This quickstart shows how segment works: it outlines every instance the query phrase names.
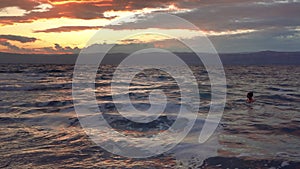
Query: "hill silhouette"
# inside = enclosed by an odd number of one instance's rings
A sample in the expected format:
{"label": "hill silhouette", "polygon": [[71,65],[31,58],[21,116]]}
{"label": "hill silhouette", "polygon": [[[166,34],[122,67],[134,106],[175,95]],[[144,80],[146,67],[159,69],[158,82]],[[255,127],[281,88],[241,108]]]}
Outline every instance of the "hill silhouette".
{"label": "hill silhouette", "polygon": [[[264,51],[259,52],[243,53],[235,53],[219,54],[220,57],[223,64],[228,65],[300,65],[300,52],[286,52]],[[15,64],[75,64],[78,54],[24,54],[8,53],[0,52],[0,64],[6,64],[4,63]],[[103,61],[103,63],[108,64],[118,64],[120,60],[121,60],[129,54],[121,53],[113,53],[107,55]],[[186,62],[186,63],[191,64],[199,63],[198,58],[195,54],[191,53],[174,53],[178,56]]]}

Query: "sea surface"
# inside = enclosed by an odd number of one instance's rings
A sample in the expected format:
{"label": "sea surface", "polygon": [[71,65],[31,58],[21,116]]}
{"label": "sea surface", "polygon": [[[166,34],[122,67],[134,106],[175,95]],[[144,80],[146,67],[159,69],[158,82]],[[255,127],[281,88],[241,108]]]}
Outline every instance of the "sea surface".
{"label": "sea surface", "polygon": [[[81,126],[74,109],[72,93],[72,80],[74,67],[70,65],[59,65],[1,64],[0,69],[0,168],[156,168],[203,168],[214,169],[225,168],[292,169],[300,169],[300,66],[224,66],[227,80],[227,100],[222,119],[212,137],[205,143],[201,144],[195,141],[206,117],[210,104],[210,84],[207,73],[203,67],[191,66],[199,86],[200,105],[196,122],[191,132],[182,142],[172,149],[160,155],[146,158],[130,158],[116,155],[101,148],[90,138]],[[149,108],[148,96],[152,89],[162,89],[168,98],[168,104],[163,114],[153,122],[142,124],[133,123],[118,113],[111,95],[110,84],[115,66],[105,65],[99,68],[95,81],[95,95],[99,108],[110,125],[114,130],[130,136],[139,137],[155,135],[167,129],[172,124],[180,106],[180,92],[176,84],[169,74],[155,70],[148,70],[135,76],[131,83],[130,98],[137,109],[142,110]],[[254,91],[255,104],[245,104],[246,96],[248,91]],[[103,140],[116,139],[107,134],[103,136]],[[174,71],[180,71],[181,67],[173,67]],[[146,141],[143,146],[148,146]]]}

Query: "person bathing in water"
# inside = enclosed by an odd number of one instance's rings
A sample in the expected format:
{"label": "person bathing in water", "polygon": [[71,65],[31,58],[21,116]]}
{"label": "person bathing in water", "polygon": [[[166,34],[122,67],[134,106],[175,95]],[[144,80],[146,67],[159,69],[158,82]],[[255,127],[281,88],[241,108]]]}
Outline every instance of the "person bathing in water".
{"label": "person bathing in water", "polygon": [[253,98],[253,92],[248,92],[247,97],[247,103],[252,103],[256,100],[254,99]]}

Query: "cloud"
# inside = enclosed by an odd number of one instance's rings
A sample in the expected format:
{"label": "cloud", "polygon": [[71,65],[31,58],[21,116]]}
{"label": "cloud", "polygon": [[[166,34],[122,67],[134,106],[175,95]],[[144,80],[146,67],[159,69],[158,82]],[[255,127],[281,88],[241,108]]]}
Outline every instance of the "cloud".
{"label": "cloud", "polygon": [[29,37],[14,35],[0,35],[0,41],[1,39],[3,40],[7,40],[18,41],[22,43],[33,42],[34,42],[38,39],[33,37]]}
{"label": "cloud", "polygon": [[34,33],[39,33],[44,32],[42,33],[58,32],[65,32],[78,31],[92,29],[99,29],[103,27],[101,26],[63,26],[61,27],[53,28],[42,30],[35,30]]}
{"label": "cloud", "polygon": [[55,44],[53,45],[55,46],[51,47],[36,48],[30,53],[42,53],[59,54],[75,54],[79,53],[81,49],[80,49],[77,47],[73,47],[73,48],[69,46],[66,46],[64,47],[59,44]]}
{"label": "cloud", "polygon": [[20,49],[20,48],[16,46],[11,44],[11,43],[3,41],[0,41],[0,45],[5,46],[10,49],[14,51],[19,51]]}
{"label": "cloud", "polygon": [[216,5],[201,7],[197,8],[197,9],[187,13],[178,14],[178,16],[188,20],[193,23],[201,29],[218,31],[223,30],[250,29],[263,29],[273,27],[278,27],[295,26],[300,25],[300,21],[298,16],[300,16],[300,2],[278,3],[264,3],[260,3],[251,1],[241,2],[242,3]]}
{"label": "cloud", "polygon": [[[281,0],[255,0],[251,1],[239,0],[220,0],[216,1],[206,0],[167,0],[163,1],[159,0],[130,0],[126,1],[114,0],[106,0],[102,1],[94,0],[42,0],[38,1],[28,0],[20,0],[16,1],[8,0],[1,0],[0,9],[1,10],[13,7],[21,12],[18,16],[14,15],[0,16],[0,24],[11,24],[27,22],[33,22],[38,19],[67,18],[73,18],[86,20],[103,18],[107,19],[111,19],[119,15],[121,16],[123,11],[134,13],[143,13],[138,15],[133,19],[128,20],[117,25],[111,25],[105,26],[105,28],[115,30],[124,30],[145,29],[150,27],[166,29],[191,29],[183,25],[170,24],[170,21],[162,17],[152,17],[151,13],[155,13],[174,6],[175,11],[183,9],[189,9],[174,14],[191,22],[202,30],[219,36],[209,36],[216,45],[218,49],[225,51],[234,50],[287,49],[294,50],[299,49],[299,31],[295,31],[300,25],[300,0],[289,0],[285,1]],[[102,27],[88,26],[69,26],[65,26],[40,30],[35,30],[36,33],[42,32],[46,33],[53,32],[64,32],[77,31],[89,29],[97,29]],[[79,50],[68,46],[64,47],[57,44],[53,47],[41,48],[40,51],[46,50],[54,52],[65,51],[71,52]],[[23,43],[35,41],[37,39],[25,39],[21,40],[11,35],[1,35],[0,39],[18,41]],[[12,44],[2,41],[2,45],[16,49]],[[105,12],[115,12],[116,16],[112,15],[105,15]],[[234,34],[239,31],[252,30],[249,32],[242,33]],[[128,42],[126,43],[135,43],[136,41]],[[168,13],[173,11],[164,11]],[[228,32],[232,32],[229,36]],[[164,45],[162,41],[160,45]]]}
{"label": "cloud", "polygon": [[[266,50],[299,51],[300,41],[299,31],[295,30],[300,27],[300,5],[299,1],[239,1],[237,0],[233,1],[230,0],[226,1],[203,1],[195,3],[195,7],[191,7],[192,1],[187,2],[183,1],[177,3],[177,6],[184,8],[189,8],[194,9],[187,12],[175,14],[176,15],[189,21],[198,27],[199,29],[209,33],[207,34],[219,52],[234,52],[253,51]],[[191,29],[186,25],[182,24],[172,25],[174,23],[166,18],[149,14],[151,15],[138,15],[135,19],[128,22],[123,22],[118,25],[109,25],[105,28],[116,30],[129,30],[153,28],[172,29]],[[165,46],[168,42],[161,41],[161,45]]]}
{"label": "cloud", "polygon": [[[178,4],[179,0],[164,0],[166,1],[154,0],[149,1],[143,0],[130,0],[128,1],[110,0],[99,1],[95,0],[73,0],[69,1],[61,0],[42,0],[38,1],[26,0],[14,1],[8,0],[4,0],[4,2],[1,2],[0,10],[9,7],[16,7],[25,10],[21,16],[0,16],[0,23],[5,24],[24,23],[28,22],[32,22],[38,19],[42,19],[59,18],[63,17],[65,18],[88,19],[96,19],[103,18],[110,19],[115,18],[111,16],[109,17],[104,15],[105,12],[110,11],[126,11],[141,10],[145,8],[156,8],[160,11],[160,8],[166,8],[171,5]],[[195,0],[188,0],[189,2],[193,2]]]}
{"label": "cloud", "polygon": [[176,17],[171,17],[167,15],[158,14],[154,13],[155,14],[151,14],[143,15],[145,14],[137,15],[136,16],[134,21],[126,21],[126,18],[115,23],[110,25],[105,26],[103,27],[107,29],[120,30],[125,30],[144,29],[152,28],[171,29],[194,29],[188,24],[183,23],[185,22],[181,22],[181,19]]}
{"label": "cloud", "polygon": [[[281,27],[300,26],[300,20],[298,16],[300,16],[300,3],[298,2],[276,3],[276,1],[266,1],[263,3],[252,1],[240,1],[238,4],[237,0],[233,1],[229,1],[226,3],[221,1],[217,4],[213,2],[209,3],[205,1],[201,2],[198,2],[198,7],[186,12],[175,14],[178,16],[187,20],[197,26],[200,30],[217,31],[239,30],[242,29],[263,29],[273,27]],[[183,24],[179,25],[170,21],[168,17],[163,17],[150,14],[146,15],[140,14],[142,15],[137,15],[133,21],[119,23],[118,25],[108,25],[106,28],[115,30],[156,28],[169,29],[190,29]],[[182,4],[178,2],[179,6],[188,7],[189,1]],[[202,3],[206,4],[201,6]]]}
{"label": "cloud", "polygon": [[36,3],[32,3],[31,0],[20,0],[23,2],[22,4],[18,3],[12,3],[13,1],[10,2],[6,0],[5,1],[0,8],[2,10],[7,7],[18,7],[25,10],[24,15],[20,16],[0,16],[0,24],[4,24],[25,23],[32,22],[39,19],[46,19],[59,18],[63,17],[65,18],[88,19],[94,19],[105,18],[110,19],[115,17],[106,17],[102,14],[106,11],[114,9],[109,5],[103,5],[104,2],[90,1],[82,1],[82,3],[71,2],[69,3],[62,3],[62,4],[52,1],[40,1]]}
{"label": "cloud", "polygon": [[7,47],[11,52],[13,52],[20,53],[18,52],[24,53],[29,52],[33,52],[33,49],[23,48],[17,46],[10,43],[11,42],[4,41],[0,41],[0,45]]}
{"label": "cloud", "polygon": [[35,49],[30,48],[26,48],[20,47],[11,43],[6,41],[1,41],[0,39],[0,45],[3,46],[7,47],[8,51],[12,53],[46,53],[57,54],[74,53],[79,53],[81,49],[77,48],[79,47],[74,47],[66,46],[64,47],[59,44],[54,44],[54,46],[52,47],[34,48]]}
{"label": "cloud", "polygon": [[300,32],[294,29],[280,28],[270,28],[264,30],[248,33],[240,35],[232,35],[220,36],[210,37],[210,39],[216,48],[220,52],[247,52],[267,50],[280,51],[299,51],[300,41]]}
{"label": "cloud", "polygon": [[75,47],[73,48],[68,46],[64,47],[63,47],[59,44],[54,44],[54,47],[52,48],[43,48],[43,49],[48,51],[46,52],[55,53],[79,53],[80,51],[81,50],[77,47]]}
{"label": "cloud", "polygon": [[[227,34],[220,36],[210,36],[209,38],[218,52],[220,53],[243,52],[252,52],[269,50],[278,51],[299,51],[300,41],[300,32],[299,28],[297,29],[291,28],[289,29],[284,27],[282,28],[270,28],[262,30],[256,31],[247,31],[239,33]],[[180,42],[180,41],[172,39],[167,39],[149,42],[142,42],[137,39],[128,39],[121,42],[126,44],[118,44],[109,52],[114,53],[131,53],[137,50],[156,47],[165,49],[174,52],[190,52],[192,51]],[[201,40],[204,37],[195,37],[190,39],[186,39],[192,46],[196,48],[201,46]],[[101,51],[101,46],[106,44],[96,44],[86,49],[89,51]]]}
{"label": "cloud", "polygon": [[1,9],[0,12],[0,17],[3,17],[16,16],[14,17],[19,16],[24,16],[27,12],[27,11],[18,7],[14,6],[12,7],[6,7]]}
{"label": "cloud", "polygon": [[[127,1],[111,0],[98,1],[94,0],[73,0],[69,1],[63,0],[42,0],[38,1],[26,0],[13,1],[9,0],[1,0],[0,9],[3,9],[7,7],[17,7],[26,11],[23,16],[2,16],[0,22],[3,24],[13,24],[19,22],[32,22],[38,19],[44,19],[59,18],[63,17],[67,18],[88,19],[97,19],[101,18],[112,19],[113,17],[105,16],[104,13],[110,11],[130,11],[155,8],[158,11],[163,8],[167,8],[171,6],[175,7],[174,11],[182,9],[190,9],[179,13],[178,15],[194,23],[201,28],[214,29],[214,30],[234,26],[245,26],[252,27],[249,25],[258,26],[262,23],[272,25],[276,25],[282,22],[299,24],[299,20],[297,16],[299,16],[299,1],[285,1],[263,0],[246,1],[242,0],[220,0],[216,1],[204,0],[167,0],[163,1],[159,0],[129,0]],[[264,22],[266,18],[268,20]]]}
{"label": "cloud", "polygon": [[9,0],[1,0],[0,7],[0,9],[8,7],[11,7],[16,6],[20,8],[28,11],[34,9],[34,7],[39,5],[40,3],[40,2],[32,0],[19,0],[15,1]]}

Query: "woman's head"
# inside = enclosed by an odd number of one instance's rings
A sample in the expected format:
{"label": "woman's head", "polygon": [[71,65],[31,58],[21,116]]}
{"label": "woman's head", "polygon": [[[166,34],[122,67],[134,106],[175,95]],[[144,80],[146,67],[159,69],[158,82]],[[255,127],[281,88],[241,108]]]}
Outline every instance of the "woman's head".
{"label": "woman's head", "polygon": [[247,97],[248,99],[252,99],[253,95],[253,92],[248,92]]}

